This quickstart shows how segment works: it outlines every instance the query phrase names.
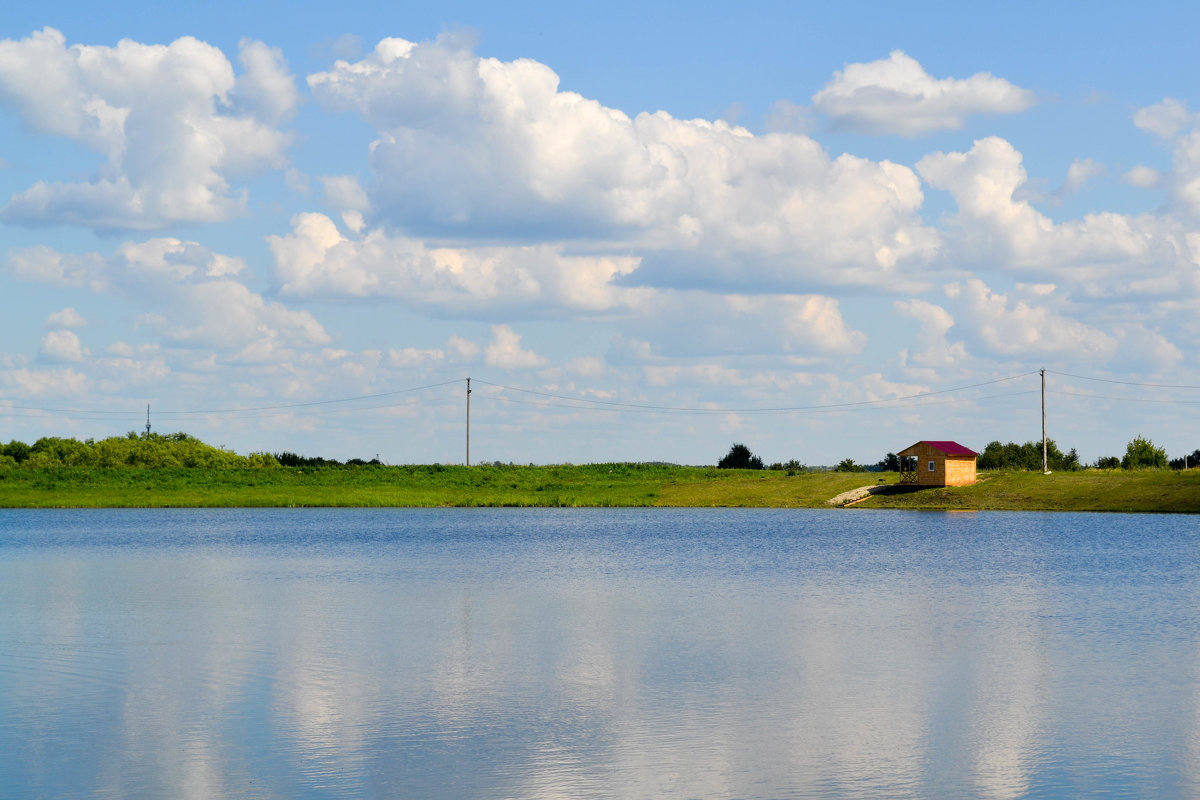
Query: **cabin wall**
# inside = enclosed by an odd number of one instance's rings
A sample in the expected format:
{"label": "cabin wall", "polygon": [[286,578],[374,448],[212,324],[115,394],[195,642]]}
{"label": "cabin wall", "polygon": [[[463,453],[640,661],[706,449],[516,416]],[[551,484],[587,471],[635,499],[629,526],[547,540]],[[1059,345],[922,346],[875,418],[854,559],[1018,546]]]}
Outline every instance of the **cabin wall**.
{"label": "cabin wall", "polygon": [[955,486],[973,485],[976,481],[976,461],[975,457],[951,456],[946,456],[944,469],[946,485]]}
{"label": "cabin wall", "polygon": [[[918,485],[945,486],[945,457],[943,453],[925,444],[922,444],[915,449],[918,461]],[[929,461],[934,461],[934,471],[929,471]]]}
{"label": "cabin wall", "polygon": [[[943,452],[923,443],[921,443],[904,451],[901,455],[915,455],[917,459],[917,484],[921,486],[954,486],[971,485],[976,482],[976,458],[968,456],[948,456]],[[930,471],[928,467],[931,459],[934,463],[934,470]]]}

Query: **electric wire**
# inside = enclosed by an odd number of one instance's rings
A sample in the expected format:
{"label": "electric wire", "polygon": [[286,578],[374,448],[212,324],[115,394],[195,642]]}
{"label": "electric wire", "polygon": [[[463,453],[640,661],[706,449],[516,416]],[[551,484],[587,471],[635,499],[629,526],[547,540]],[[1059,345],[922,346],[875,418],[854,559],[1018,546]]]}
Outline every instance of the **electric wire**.
{"label": "electric wire", "polygon": [[[559,409],[577,411],[597,411],[607,413],[637,413],[695,415],[743,414],[748,412],[723,409],[711,410],[698,410],[661,409],[641,407],[602,407],[560,404],[552,402],[553,397],[544,402],[521,400],[501,395],[482,395],[483,399],[544,409]],[[868,408],[850,409],[863,411],[880,410],[893,410],[897,408],[921,408],[1037,394],[1037,389],[992,395],[925,402],[907,403],[898,402],[901,398],[890,401],[878,401],[881,403],[894,402],[894,405],[879,405]],[[846,408],[835,406],[816,406],[805,408],[766,410],[756,412],[764,414],[830,413],[843,412]]]}
{"label": "electric wire", "polygon": [[[301,408],[374,399],[425,390],[460,383],[460,378],[439,383],[358,396],[296,403],[243,408],[196,410],[154,410],[155,417],[169,417],[185,415],[204,415],[237,414],[249,412]],[[134,416],[140,418],[144,412],[140,411],[111,411],[91,409],[65,409],[18,405],[0,405],[0,410],[11,409],[66,414],[91,414],[109,416]]]}
{"label": "electric wire", "polygon": [[1083,380],[1139,387],[1159,388],[1182,389],[1200,389],[1200,385],[1180,385],[1149,383],[1119,380],[1085,376],[1051,370],[1047,369],[1047,373]]}
{"label": "electric wire", "polygon": [[1034,375],[1039,373],[1031,371],[983,382],[940,390],[924,392],[884,399],[786,407],[746,408],[726,408],[671,406],[626,403],[595,399],[574,397],[518,387],[507,386],[490,382],[483,379],[473,378],[474,382],[506,390],[562,400],[607,406],[648,410],[663,412],[684,412],[702,414],[757,414],[784,413],[828,409],[839,409],[886,404],[904,400],[933,396],[1000,383]]}

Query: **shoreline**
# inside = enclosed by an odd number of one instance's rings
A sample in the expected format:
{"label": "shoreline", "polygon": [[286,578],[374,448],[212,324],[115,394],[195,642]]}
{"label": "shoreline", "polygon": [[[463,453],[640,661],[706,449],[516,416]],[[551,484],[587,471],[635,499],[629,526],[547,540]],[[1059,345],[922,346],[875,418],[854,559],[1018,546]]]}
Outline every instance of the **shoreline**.
{"label": "shoreline", "polygon": [[0,470],[0,508],[335,508],[535,507],[626,508],[649,507],[704,508],[708,507],[944,510],[1073,511],[1149,513],[1200,513],[1200,470],[1085,471],[1044,475],[1039,472],[988,472],[974,486],[895,491],[896,473],[787,473],[767,470],[724,470],[656,464],[600,464],[539,466],[491,465],[472,467],[435,465],[415,466],[212,468],[85,468],[81,467],[15,468]]}

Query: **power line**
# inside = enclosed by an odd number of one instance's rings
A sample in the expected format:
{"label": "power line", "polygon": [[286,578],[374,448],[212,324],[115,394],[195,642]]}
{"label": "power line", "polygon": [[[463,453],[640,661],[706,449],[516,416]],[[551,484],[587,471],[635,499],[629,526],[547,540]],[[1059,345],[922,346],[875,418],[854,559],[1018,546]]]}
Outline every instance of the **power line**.
{"label": "power line", "polygon": [[[581,411],[596,411],[604,413],[671,413],[685,415],[711,415],[748,412],[724,409],[686,410],[637,407],[601,407],[581,405],[566,405],[550,402],[526,401],[500,395],[483,395],[484,399],[518,405],[524,405],[545,409],[559,409]],[[913,403],[902,405],[877,405],[872,407],[853,409],[865,411],[890,410],[898,407],[911,408],[921,408],[1030,395],[1038,393],[1037,389],[983,396]],[[816,406],[802,409],[762,410],[755,413],[768,414],[817,413],[837,413],[847,409],[837,406]],[[477,378],[472,378],[476,382],[484,382]],[[869,401],[883,403],[893,401]]]}
{"label": "power line", "polygon": [[1136,382],[1085,376],[1051,370],[1045,370],[1048,372],[1054,374],[1083,380],[1140,387],[1182,389],[1200,389],[1200,385],[1178,385]]}
{"label": "power line", "polygon": [[[159,411],[155,414],[170,416],[197,415],[235,414],[296,408],[302,408],[374,399],[425,390],[460,383],[459,379],[439,383],[372,394],[307,402],[254,407],[198,410]],[[0,410],[11,409],[49,413],[98,415],[107,416],[140,416],[142,412],[112,411],[89,409],[67,409],[17,405],[2,405]]]}
{"label": "power line", "polygon": [[1047,393],[1073,397],[1131,402],[1163,404],[1180,405],[1200,405],[1200,400],[1177,400],[1135,397],[1125,397],[1111,396],[1079,392],[1072,392],[1047,390]]}
{"label": "power line", "polygon": [[885,399],[787,407],[745,408],[715,408],[663,406],[628,403],[570,396],[517,387],[506,386],[475,378],[476,382],[505,390],[580,403],[590,403],[604,406],[665,412],[682,412],[700,414],[767,414],[822,410],[833,410],[864,406],[892,404],[905,400],[928,397],[1001,383],[1036,374],[1038,372],[1027,372],[998,379],[945,389],[900,396]]}

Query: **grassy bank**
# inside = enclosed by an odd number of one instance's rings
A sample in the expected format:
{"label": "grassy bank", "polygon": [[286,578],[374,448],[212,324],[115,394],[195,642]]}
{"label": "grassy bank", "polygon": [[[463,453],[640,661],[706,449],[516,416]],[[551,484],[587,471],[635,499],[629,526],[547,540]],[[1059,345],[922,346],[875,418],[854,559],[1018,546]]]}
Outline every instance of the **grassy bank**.
{"label": "grassy bank", "polygon": [[[681,507],[826,507],[829,499],[857,487],[876,484],[880,477],[894,485],[895,473],[810,473],[791,476],[778,471],[751,471],[634,464],[605,464],[576,466],[400,466],[229,468],[107,468],[61,467],[0,469],[0,507],[261,507],[374,506],[429,507],[445,506],[604,507],[668,506]],[[977,486],[874,495],[853,508],[1200,512],[1200,472],[1165,471],[1060,473],[1048,476],[1025,472],[983,474]]]}
{"label": "grassy bank", "polygon": [[981,473],[975,486],[938,488],[874,496],[855,507],[862,508],[886,508],[978,510],[1124,511],[1135,512],[1200,513],[1200,470],[1180,471],[1156,470],[1087,470],[1046,475],[1036,472]]}
{"label": "grassy bank", "polygon": [[856,474],[820,473],[789,476],[782,472],[727,470],[639,464],[602,464],[577,466],[388,466],[234,469],[53,467],[0,470],[0,507],[236,507],[397,506],[420,507],[455,506],[633,507],[638,506],[727,506],[816,507],[838,493],[859,485],[868,478]]}

